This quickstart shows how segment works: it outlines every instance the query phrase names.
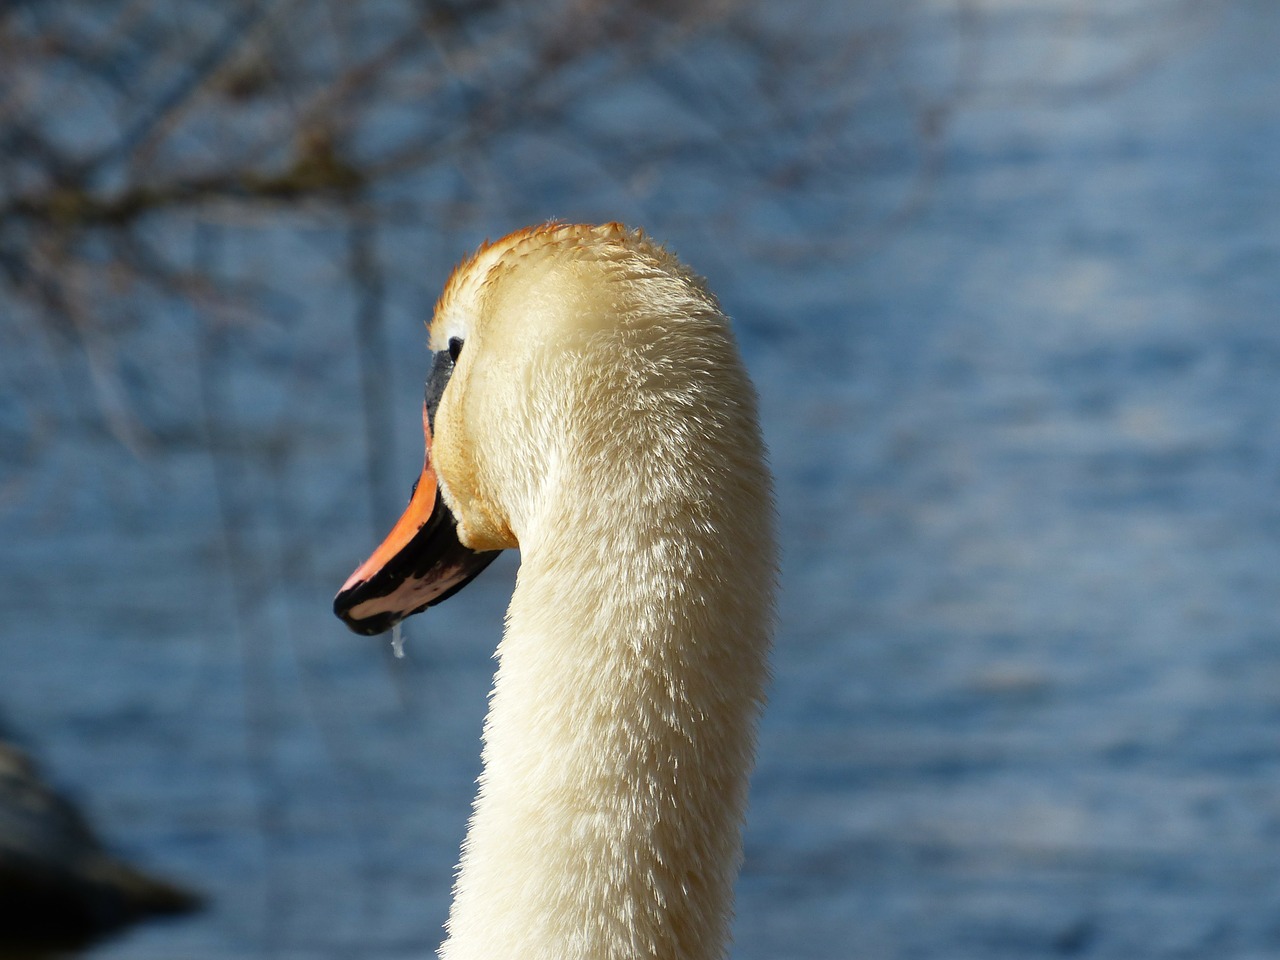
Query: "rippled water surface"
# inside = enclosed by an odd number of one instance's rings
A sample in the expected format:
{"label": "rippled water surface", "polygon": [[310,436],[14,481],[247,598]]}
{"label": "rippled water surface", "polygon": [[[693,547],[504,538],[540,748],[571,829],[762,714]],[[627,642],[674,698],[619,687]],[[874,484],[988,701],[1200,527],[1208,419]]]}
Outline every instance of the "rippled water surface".
{"label": "rippled water surface", "polygon": [[[967,54],[977,71],[938,144],[938,172],[924,182],[889,150],[881,171],[841,184],[869,219],[917,190],[910,215],[888,227],[848,231],[860,241],[811,267],[735,247],[692,214],[664,222],[659,201],[616,211],[648,224],[708,276],[735,318],[760,393],[778,486],[786,560],[775,681],[762,735],[736,926],[736,958],[1272,957],[1280,955],[1280,93],[1280,9],[1266,0],[1202,5],[1146,1],[1113,5],[986,2],[960,44],[951,4],[921,5],[914,29],[898,37],[897,70],[942,71]],[[124,852],[207,890],[213,908],[192,921],[143,929],[97,950],[97,958],[420,957],[435,948],[478,764],[478,731],[516,558],[506,558],[459,597],[409,625],[407,660],[347,633],[328,611],[332,593],[387,520],[368,517],[356,368],[328,362],[350,319],[318,292],[305,324],[218,343],[224,363],[200,381],[181,325],[168,327],[166,391],[153,413],[214,401],[235,431],[168,438],[172,453],[140,459],[85,426],[43,446],[0,512],[3,707]],[[396,317],[397,460],[412,480],[423,351],[419,316]],[[784,184],[758,217],[793,232],[823,209],[790,209]],[[36,361],[10,352],[0,364],[13,383],[44,377]],[[432,289],[475,237],[465,237],[430,264]],[[535,214],[599,215],[608,196]],[[283,422],[293,445],[272,445]]]}

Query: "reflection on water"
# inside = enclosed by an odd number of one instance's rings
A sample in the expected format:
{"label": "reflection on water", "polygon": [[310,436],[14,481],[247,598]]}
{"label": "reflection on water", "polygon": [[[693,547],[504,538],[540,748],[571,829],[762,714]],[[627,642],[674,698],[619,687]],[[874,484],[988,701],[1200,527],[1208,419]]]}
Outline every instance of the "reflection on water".
{"label": "reflection on water", "polygon": [[[937,172],[908,221],[830,262],[783,261],[698,221],[699,191],[677,177],[649,197],[552,195],[530,218],[618,213],[642,221],[708,274],[739,326],[760,391],[776,470],[787,558],[774,690],[761,741],[733,955],[744,958],[1272,955],[1280,951],[1280,808],[1274,797],[1280,700],[1279,378],[1280,150],[1277,9],[1262,0],[1222,7],[1139,0],[1086,15],[1077,4],[984,3],[976,26],[943,3],[919,5],[883,83],[967,63],[966,96],[944,129]],[[478,729],[515,559],[506,557],[462,596],[411,623],[407,660],[347,634],[328,612],[331,595],[386,521],[366,518],[357,375],[340,349],[348,323],[317,291],[303,329],[262,329],[228,340],[204,390],[180,361],[156,374],[173,409],[212,397],[229,424],[212,459],[200,437],[175,437],[172,452],[139,460],[88,431],[54,441],[0,521],[6,639],[0,648],[5,703],[127,852],[203,887],[215,905],[195,922],[144,930],[97,952],[102,959],[424,955],[436,945],[478,762]],[[916,190],[913,131],[892,133],[882,161],[830,186],[871,222]],[[414,476],[415,394],[426,360],[420,328],[405,315],[392,335],[403,476]],[[830,212],[789,206],[782,188],[750,214],[758,230],[798,235]],[[172,357],[191,354],[182,327],[168,327]],[[406,276],[422,266],[391,252]]]}

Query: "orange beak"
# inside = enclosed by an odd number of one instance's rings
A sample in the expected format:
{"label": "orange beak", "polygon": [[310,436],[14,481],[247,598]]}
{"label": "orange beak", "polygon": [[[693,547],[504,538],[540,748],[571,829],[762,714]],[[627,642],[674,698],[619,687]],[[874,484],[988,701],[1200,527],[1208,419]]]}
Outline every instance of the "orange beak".
{"label": "orange beak", "polygon": [[[423,421],[426,446],[423,469],[406,510],[374,553],[348,578],[334,600],[334,612],[355,632],[369,636],[384,632],[402,620],[450,597],[477,576],[497,555],[499,551],[475,552],[462,545],[457,538],[456,522],[440,494],[431,459],[433,405],[429,383],[428,401],[424,406]],[[442,388],[435,392],[437,402]]]}

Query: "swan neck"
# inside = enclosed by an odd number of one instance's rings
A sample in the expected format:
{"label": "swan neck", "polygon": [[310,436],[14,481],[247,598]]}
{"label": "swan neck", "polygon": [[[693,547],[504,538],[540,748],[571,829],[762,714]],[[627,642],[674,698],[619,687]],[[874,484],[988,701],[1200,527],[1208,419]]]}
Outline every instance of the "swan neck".
{"label": "swan neck", "polygon": [[744,467],[729,496],[707,497],[682,463],[680,493],[653,497],[651,487],[671,479],[631,472],[606,478],[613,496],[559,502],[538,525],[544,536],[523,546],[522,565],[509,611],[484,736],[484,771],[462,858],[442,957],[451,960],[645,958],[708,960],[725,956],[755,725],[765,679],[773,575],[768,480],[758,459]]}

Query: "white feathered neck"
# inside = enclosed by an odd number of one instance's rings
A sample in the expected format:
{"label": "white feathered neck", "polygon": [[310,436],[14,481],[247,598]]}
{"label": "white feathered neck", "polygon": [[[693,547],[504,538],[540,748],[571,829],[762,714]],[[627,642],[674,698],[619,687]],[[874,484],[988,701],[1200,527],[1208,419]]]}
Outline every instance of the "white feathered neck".
{"label": "white feathered neck", "polygon": [[[442,302],[435,323],[456,323],[459,312],[476,311],[464,353],[477,351],[459,389],[441,404],[437,441],[451,429],[481,450],[449,475],[450,454],[437,466],[462,530],[508,526],[523,553],[484,731],[484,772],[463,853],[442,957],[448,960],[594,960],[632,958],[700,960],[724,956],[757,715],[765,679],[775,564],[770,483],[756,421],[754,398],[724,317],[701,283],[669,255],[640,236],[612,226],[545,228],[534,251],[507,260],[484,251],[483,277],[456,278],[450,288],[470,290],[470,302]],[[519,386],[501,398],[481,396],[504,382]]]}

